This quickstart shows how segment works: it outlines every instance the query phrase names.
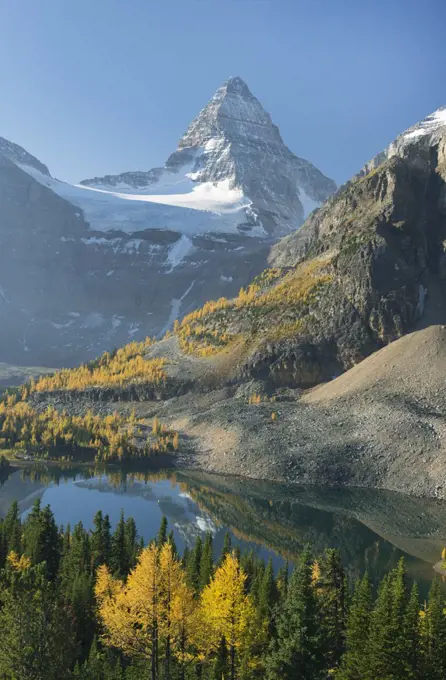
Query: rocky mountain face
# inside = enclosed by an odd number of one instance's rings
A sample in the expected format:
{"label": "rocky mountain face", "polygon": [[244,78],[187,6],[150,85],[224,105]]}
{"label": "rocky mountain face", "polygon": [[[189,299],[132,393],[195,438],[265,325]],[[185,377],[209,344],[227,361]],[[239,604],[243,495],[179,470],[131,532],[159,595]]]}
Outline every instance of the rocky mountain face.
{"label": "rocky mountain face", "polygon": [[312,348],[313,356],[309,363],[320,368],[320,379],[328,379],[332,370],[328,360],[341,371],[355,364],[374,350],[400,337],[422,323],[443,323],[446,319],[446,245],[446,109],[441,109],[402,135],[364,168],[362,172],[344,187],[310,218],[299,232],[284,239],[271,249],[270,264],[279,268],[299,267],[307,261],[325,261],[331,281],[324,294],[312,304],[307,332],[295,338],[295,350],[304,343]]}
{"label": "rocky mountain face", "polygon": [[223,85],[194,121],[163,168],[86,180],[76,187],[53,178],[46,166],[19,146],[0,138],[0,360],[11,363],[58,366],[74,364],[95,357],[104,350],[150,335],[161,335],[186,313],[202,305],[208,298],[232,297],[264,268],[271,243],[300,225],[308,211],[325,200],[335,189],[335,184],[307,162],[288,151],[271,119],[240,78],[233,78]]}

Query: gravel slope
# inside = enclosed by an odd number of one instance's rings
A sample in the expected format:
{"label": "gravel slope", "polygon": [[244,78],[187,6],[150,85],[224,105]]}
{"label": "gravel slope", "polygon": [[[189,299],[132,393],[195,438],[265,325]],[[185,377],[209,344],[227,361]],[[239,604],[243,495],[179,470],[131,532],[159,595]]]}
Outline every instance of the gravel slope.
{"label": "gravel slope", "polygon": [[182,432],[184,441],[193,455],[193,464],[203,469],[258,478],[305,483],[358,486],[393,489],[411,494],[446,498],[446,326],[436,325],[410,334],[392,343],[331,382],[317,387],[289,401],[265,401],[256,405],[247,404],[245,398],[237,398],[232,390],[221,390],[210,395],[189,395],[165,402],[163,406],[140,405],[140,411],[150,416],[155,410]]}

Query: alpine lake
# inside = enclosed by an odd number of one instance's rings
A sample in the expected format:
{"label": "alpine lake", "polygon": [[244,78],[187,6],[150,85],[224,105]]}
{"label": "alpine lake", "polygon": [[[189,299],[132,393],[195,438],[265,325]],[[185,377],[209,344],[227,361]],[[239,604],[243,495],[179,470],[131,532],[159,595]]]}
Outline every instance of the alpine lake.
{"label": "alpine lake", "polygon": [[276,569],[285,561],[294,562],[304,547],[309,544],[316,555],[328,547],[339,548],[349,578],[353,580],[367,570],[375,583],[404,556],[409,576],[418,582],[422,593],[426,593],[435,574],[433,567],[439,560],[446,541],[446,503],[430,499],[419,499],[392,492],[361,489],[343,489],[304,487],[215,475],[192,470],[160,469],[156,466],[139,471],[120,467],[83,467],[34,464],[19,469],[14,467],[0,482],[0,516],[4,516],[13,501],[17,499],[23,518],[38,498],[43,506],[49,504],[59,525],[76,525],[80,520],[87,529],[92,527],[94,514],[99,510],[109,514],[112,526],[118,521],[121,511],[135,519],[139,534],[146,542],[156,536],[162,516],[167,517],[169,530],[173,530],[179,551],[193,544],[198,535],[211,531],[214,537],[214,551],[217,556],[223,545],[225,533],[229,532],[234,546],[239,545],[243,551],[251,550],[265,559],[271,558]]}

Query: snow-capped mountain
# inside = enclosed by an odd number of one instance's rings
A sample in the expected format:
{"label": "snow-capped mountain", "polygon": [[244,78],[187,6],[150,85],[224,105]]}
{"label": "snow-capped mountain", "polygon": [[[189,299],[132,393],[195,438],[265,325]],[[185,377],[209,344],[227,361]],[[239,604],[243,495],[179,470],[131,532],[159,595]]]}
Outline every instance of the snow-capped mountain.
{"label": "snow-capped mountain", "polygon": [[264,268],[271,243],[299,226],[308,212],[325,200],[336,186],[308,162],[297,157],[284,144],[277,128],[241,78],[232,78],[222,86],[190,126],[163,168],[86,180],[75,186],[52,177],[47,167],[21,147],[0,137],[0,360],[13,363],[72,364],[98,355],[102,351],[148,335],[163,334],[175,320],[213,297],[232,297]]}
{"label": "snow-capped mountain", "polygon": [[200,209],[219,213],[224,220],[220,229],[226,232],[230,226],[253,236],[280,235],[296,229],[311,211],[325,201],[336,189],[334,182],[326,177],[309,162],[294,155],[284,144],[277,127],[240,77],[233,77],[221,86],[207,105],[192,123],[163,168],[155,168],[146,172],[128,172],[120,175],[100,177],[82,181],[81,185],[109,192],[117,192],[131,200],[143,200],[160,204]]}

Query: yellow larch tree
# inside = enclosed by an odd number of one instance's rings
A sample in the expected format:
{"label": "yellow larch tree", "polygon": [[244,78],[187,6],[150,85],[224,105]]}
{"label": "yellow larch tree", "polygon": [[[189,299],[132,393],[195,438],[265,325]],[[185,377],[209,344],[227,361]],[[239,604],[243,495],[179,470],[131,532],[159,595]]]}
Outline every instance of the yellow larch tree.
{"label": "yellow larch tree", "polygon": [[159,676],[160,657],[164,662],[164,679],[169,680],[172,656],[177,657],[182,668],[188,659],[187,650],[194,613],[194,604],[192,594],[187,587],[181,565],[173,553],[171,545],[167,543],[160,549],[153,543],[141,552],[136,566],[124,584],[113,578],[105,566],[99,567],[95,589],[98,606],[98,612],[105,629],[103,641],[110,646],[118,648],[129,658],[142,660],[150,662],[152,680],[156,680]]}
{"label": "yellow larch tree", "polygon": [[[110,579],[105,577],[105,566],[99,569],[95,590],[99,605],[98,609],[99,615],[105,628],[103,639],[104,643],[117,648],[130,658],[151,661],[151,680],[155,680],[158,676],[158,644],[159,588],[158,549],[152,544],[140,554],[137,566],[130,574],[125,584],[115,590],[110,585]],[[112,594],[103,596],[107,589],[111,590]]]}
{"label": "yellow larch tree", "polygon": [[211,657],[217,653],[223,637],[228,648],[231,680],[236,680],[243,657],[248,651],[253,652],[257,644],[262,640],[264,633],[264,627],[258,619],[258,615],[251,595],[246,593],[246,582],[247,576],[241,567],[235,553],[230,553],[225,558],[224,562],[217,570],[212,580],[202,593],[200,600],[200,609],[201,629],[198,636],[205,655]]}

